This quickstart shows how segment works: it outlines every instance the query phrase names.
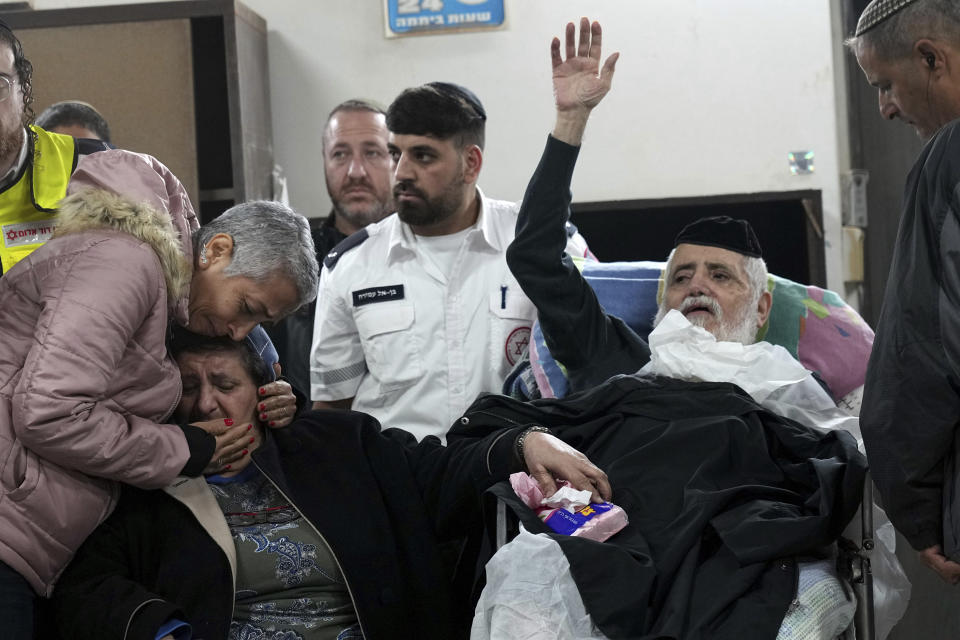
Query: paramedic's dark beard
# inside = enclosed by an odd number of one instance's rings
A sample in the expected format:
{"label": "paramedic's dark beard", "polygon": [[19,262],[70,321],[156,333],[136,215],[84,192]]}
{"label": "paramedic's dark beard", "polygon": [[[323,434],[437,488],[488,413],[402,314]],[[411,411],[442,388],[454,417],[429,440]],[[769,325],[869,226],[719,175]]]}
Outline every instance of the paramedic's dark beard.
{"label": "paramedic's dark beard", "polygon": [[[432,198],[428,197],[423,191],[406,182],[399,182],[394,188],[398,216],[404,223],[414,226],[430,226],[446,220],[458,211],[462,206],[465,198],[463,194],[463,171],[438,195]],[[414,200],[405,200],[400,197],[405,194],[416,196]]]}

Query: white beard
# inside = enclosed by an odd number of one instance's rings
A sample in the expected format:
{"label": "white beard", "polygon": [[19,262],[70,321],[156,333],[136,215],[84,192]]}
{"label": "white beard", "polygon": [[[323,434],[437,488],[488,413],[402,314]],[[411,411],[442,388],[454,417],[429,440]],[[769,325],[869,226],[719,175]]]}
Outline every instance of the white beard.
{"label": "white beard", "polygon": [[722,321],[718,329],[714,333],[715,337],[720,341],[725,341],[736,342],[746,345],[752,344],[756,341],[757,325],[756,318],[752,318],[750,313],[746,313],[738,320]]}
{"label": "white beard", "polygon": [[[681,313],[694,306],[703,306],[708,307],[717,323],[717,327],[711,332],[718,341],[737,342],[746,345],[753,344],[756,340],[756,335],[758,328],[756,315],[750,312],[750,307],[745,308],[743,313],[738,317],[725,318],[722,309],[716,299],[709,296],[689,296],[682,301],[678,308]],[[654,320],[654,328],[658,325],[670,310],[663,301]],[[692,324],[704,328],[711,318],[701,315],[686,319]]]}

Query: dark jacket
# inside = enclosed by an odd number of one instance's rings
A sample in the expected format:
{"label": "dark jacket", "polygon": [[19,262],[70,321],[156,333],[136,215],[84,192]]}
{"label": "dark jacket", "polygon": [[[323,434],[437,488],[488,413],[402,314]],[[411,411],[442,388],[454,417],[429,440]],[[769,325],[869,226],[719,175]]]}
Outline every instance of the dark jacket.
{"label": "dark jacket", "polygon": [[518,218],[515,237],[507,250],[507,263],[524,292],[537,308],[539,322],[551,355],[567,369],[571,392],[590,389],[614,375],[636,372],[650,360],[650,351],[647,343],[619,318],[605,313],[592,288],[565,252],[567,240],[566,222],[569,218],[571,198],[570,184],[579,150],[550,136],[540,162],[526,190]]}
{"label": "dark jacket", "polygon": [[498,395],[479,399],[447,437],[451,445],[501,426],[534,423],[545,425],[607,472],[613,491],[613,502],[627,511],[629,525],[604,543],[551,533],[531,510],[522,505],[505,482],[491,489],[512,507],[528,530],[556,538],[570,563],[571,572],[593,622],[610,639],[774,638],[797,588],[796,557],[822,555],[852,517],[860,500],[867,463],[850,435],[844,431],[820,432],[767,412],[735,385],[724,383],[694,383],[665,378],[618,376],[597,388],[559,400],[539,400],[528,404]]}
{"label": "dark jacket", "polygon": [[954,121],[940,130],[925,146],[907,180],[901,222],[867,374],[860,423],[871,465],[871,472],[892,522],[916,550],[942,543],[947,554],[960,561],[960,495],[955,463],[957,426],[960,415],[960,214],[960,121]]}
{"label": "dark jacket", "polygon": [[[252,455],[255,463],[323,536],[341,567],[366,639],[421,638],[451,639],[464,636],[469,623],[455,620],[446,577],[437,548],[438,543],[479,525],[479,496],[484,489],[518,469],[513,447],[517,429],[491,430],[477,440],[444,448],[435,437],[418,444],[411,434],[390,428],[381,432],[378,422],[364,414],[341,411],[308,412],[287,429],[269,431],[266,443]],[[193,638],[226,639],[232,613],[234,586],[227,555],[210,534],[227,529],[215,500],[206,515],[169,494],[186,490],[142,491],[127,487],[115,513],[87,540],[57,586],[52,603],[58,628],[65,639],[122,638],[153,640],[161,624],[173,616],[193,625]],[[203,482],[199,491],[212,495]],[[228,532],[225,544],[233,545]]]}
{"label": "dark jacket", "polygon": [[[314,318],[316,303],[315,299],[271,327],[266,328],[277,350],[282,368],[282,375],[294,388],[299,390],[309,398],[310,394],[310,354],[312,345]],[[335,212],[331,210],[330,214],[318,228],[312,230],[311,234],[315,245],[317,261],[321,265],[326,254],[347,237],[335,227]]]}

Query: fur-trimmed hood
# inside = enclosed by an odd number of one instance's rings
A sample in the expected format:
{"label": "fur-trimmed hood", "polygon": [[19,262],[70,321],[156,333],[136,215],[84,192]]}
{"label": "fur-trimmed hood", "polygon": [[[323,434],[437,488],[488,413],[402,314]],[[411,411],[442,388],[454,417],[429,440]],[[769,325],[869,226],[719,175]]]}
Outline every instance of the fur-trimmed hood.
{"label": "fur-trimmed hood", "polygon": [[188,292],[192,269],[184,254],[183,246],[169,216],[156,210],[147,203],[137,203],[125,197],[100,189],[87,189],[68,196],[61,201],[55,237],[98,229],[113,229],[129,234],[150,245],[160,259],[170,300],[177,300]]}
{"label": "fur-trimmed hood", "polygon": [[186,324],[189,290],[193,267],[192,233],[198,228],[197,219],[184,187],[168,168],[151,156],[120,150],[109,150],[82,157],[71,179],[67,196],[60,203],[55,237],[98,229],[113,229],[133,236],[152,247],[161,262],[171,307],[181,324]]}

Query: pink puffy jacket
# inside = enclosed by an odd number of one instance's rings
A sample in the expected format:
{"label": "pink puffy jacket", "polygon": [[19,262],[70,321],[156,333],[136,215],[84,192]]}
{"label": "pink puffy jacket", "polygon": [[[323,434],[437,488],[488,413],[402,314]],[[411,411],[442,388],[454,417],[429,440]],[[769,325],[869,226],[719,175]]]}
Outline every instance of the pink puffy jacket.
{"label": "pink puffy jacket", "polygon": [[107,151],[82,157],[61,207],[55,237],[0,278],[0,560],[22,574],[40,594],[46,595],[76,549],[114,507],[118,481],[149,489],[168,485],[186,465],[191,456],[183,430],[165,423],[180,399],[181,385],[177,364],[167,355],[165,341],[170,317],[186,324],[186,305],[192,266],[191,234],[198,222],[182,185],[166,167],[149,156],[122,151]]}

